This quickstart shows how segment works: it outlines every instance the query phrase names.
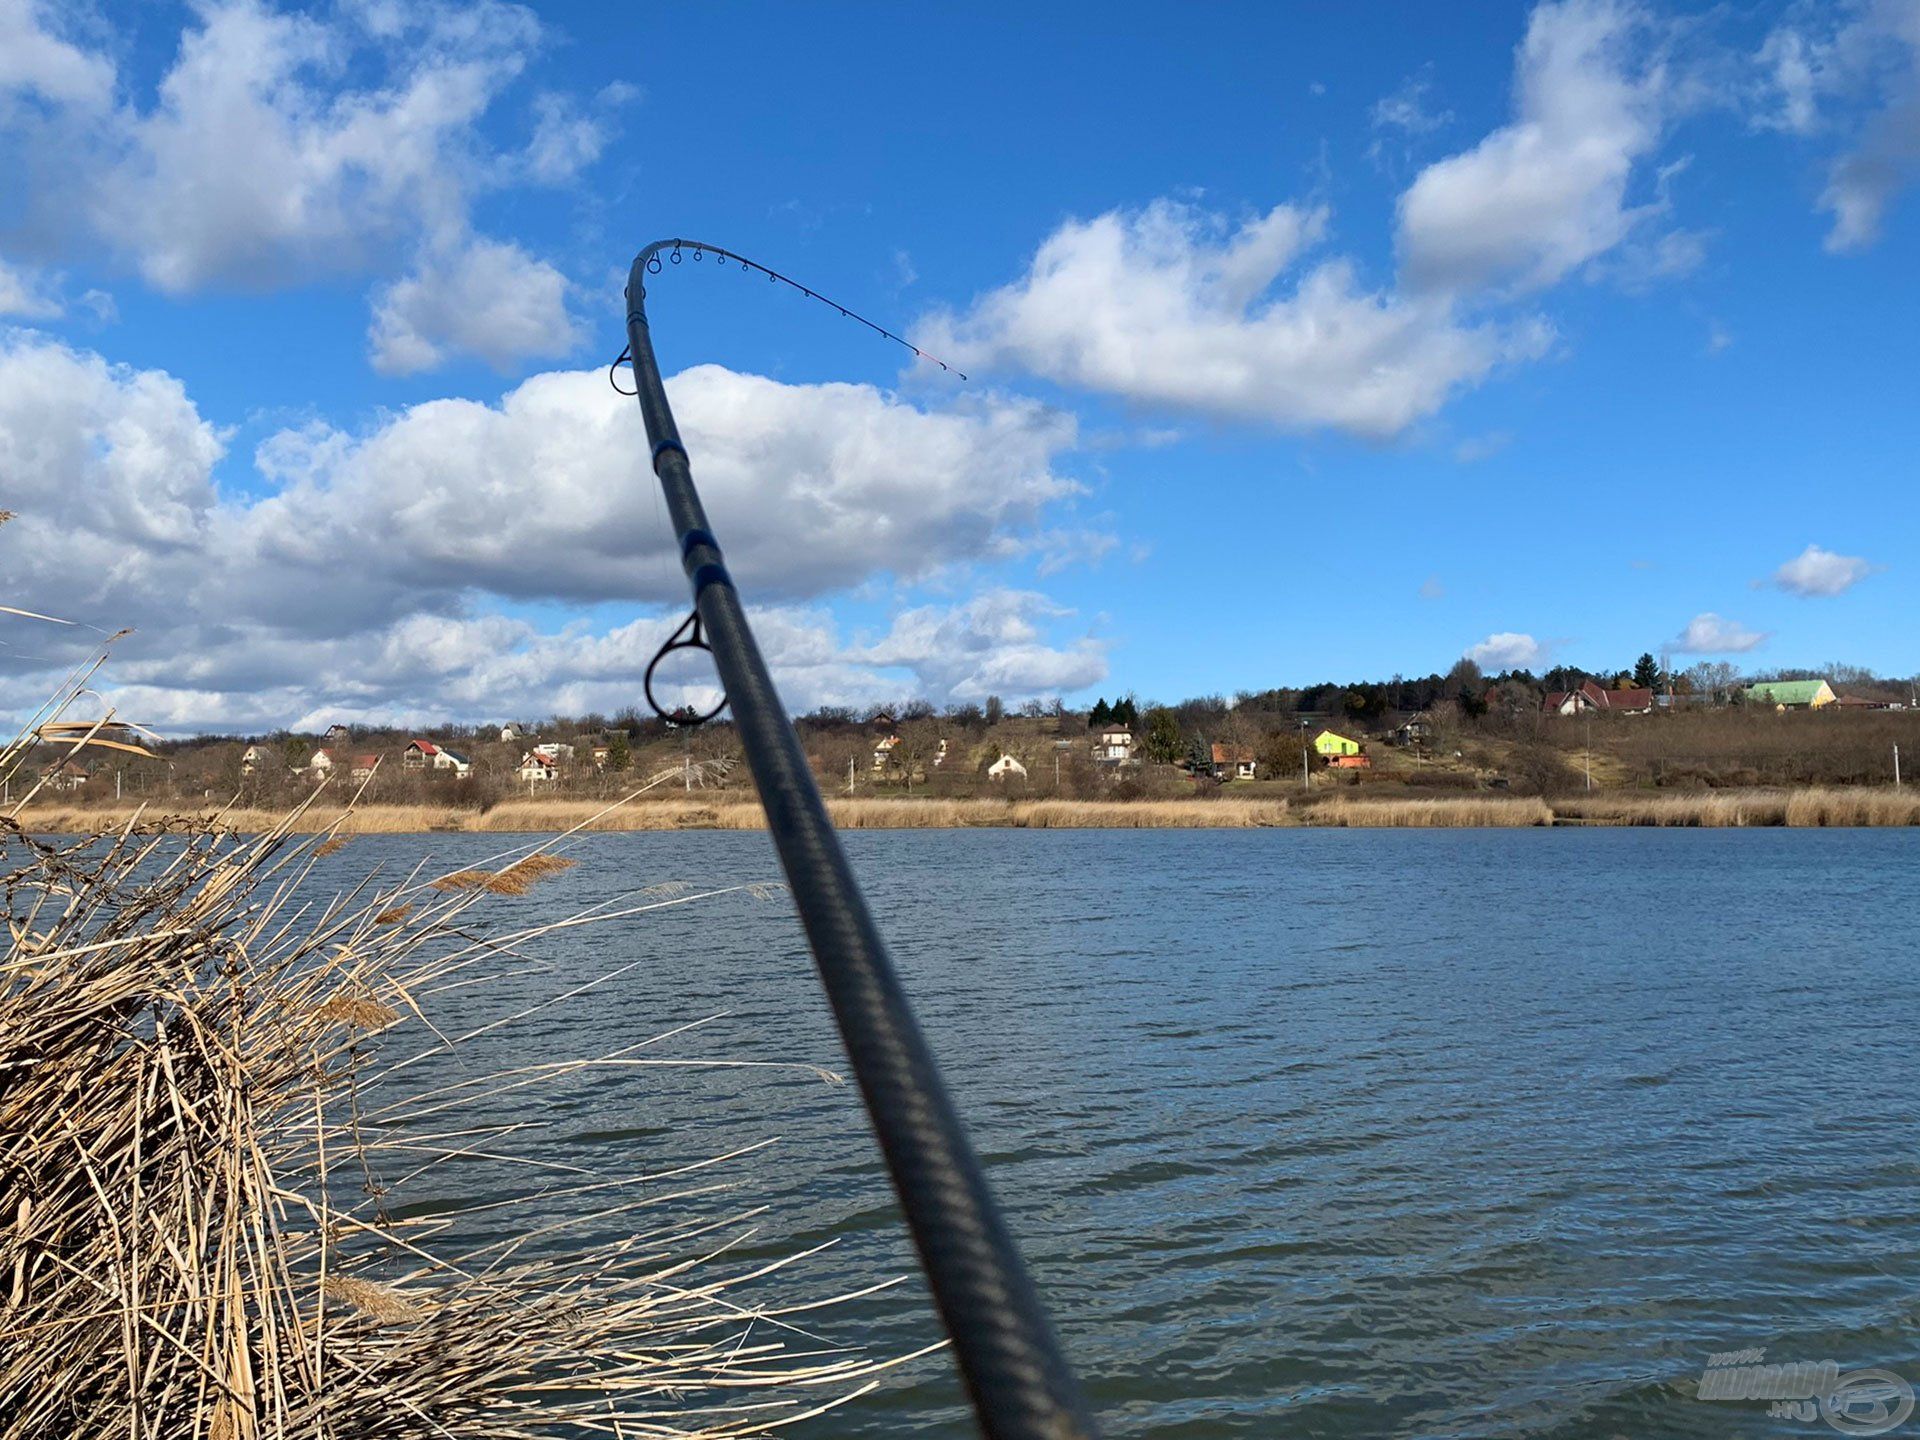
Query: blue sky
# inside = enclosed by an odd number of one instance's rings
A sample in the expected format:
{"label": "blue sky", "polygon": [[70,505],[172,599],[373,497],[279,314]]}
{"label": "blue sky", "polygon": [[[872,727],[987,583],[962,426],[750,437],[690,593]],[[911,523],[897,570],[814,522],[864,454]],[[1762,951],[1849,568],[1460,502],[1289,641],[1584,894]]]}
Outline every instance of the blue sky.
{"label": "blue sky", "polygon": [[[1920,0],[1724,8],[1574,0],[1535,6],[1221,7],[1178,27],[1156,6],[1011,7],[990,16],[884,6],[448,7],[384,0],[297,9],[229,3],[106,8],[0,0],[0,243],[1,601],[110,629],[134,625],[107,673],[116,704],[166,728],[248,728],[332,718],[472,719],[624,705],[681,603],[633,414],[594,374],[621,346],[620,281],[637,245],[668,232],[708,238],[778,267],[962,363],[964,387],[790,292],[690,263],[652,287],[656,334],[708,498],[791,704],[1132,692],[1157,698],[1483,664],[1626,666],[1643,649],[1758,668],[1844,660],[1911,674],[1920,291],[1912,276],[1920,219]],[[0,709],[27,710],[91,634],[0,617]]]}

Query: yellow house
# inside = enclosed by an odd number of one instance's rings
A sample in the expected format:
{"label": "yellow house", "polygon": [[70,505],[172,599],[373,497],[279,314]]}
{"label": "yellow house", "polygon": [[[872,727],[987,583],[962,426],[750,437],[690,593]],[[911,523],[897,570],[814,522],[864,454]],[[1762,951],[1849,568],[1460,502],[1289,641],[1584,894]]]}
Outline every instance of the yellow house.
{"label": "yellow house", "polygon": [[1822,708],[1835,702],[1836,694],[1825,679],[1783,682],[1765,682],[1748,687],[1747,696],[1749,703],[1772,704],[1778,711],[1793,708]]}
{"label": "yellow house", "polygon": [[1317,753],[1326,758],[1357,755],[1361,752],[1362,747],[1358,742],[1328,730],[1322,730],[1314,739],[1313,744]]}

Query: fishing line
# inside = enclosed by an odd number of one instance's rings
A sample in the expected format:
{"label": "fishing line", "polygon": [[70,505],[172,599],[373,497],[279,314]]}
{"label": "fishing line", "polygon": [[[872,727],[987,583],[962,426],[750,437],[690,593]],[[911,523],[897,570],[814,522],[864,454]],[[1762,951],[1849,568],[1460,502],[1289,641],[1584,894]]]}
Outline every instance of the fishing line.
{"label": "fishing line", "polygon": [[[782,284],[856,322],[888,340],[909,350],[918,358],[932,363],[962,381],[969,380],[966,374],[882,325],[780,272],[725,248],[708,243],[683,239],[672,239],[658,243],[657,249],[672,246],[664,261],[659,253],[650,254],[643,267],[648,275],[659,275],[667,265],[683,265],[687,251],[691,253],[692,262],[701,263],[707,254],[716,256],[716,270],[724,269],[729,258],[738,265],[743,276],[749,276],[756,272],[766,275],[770,283]],[[616,392],[629,398],[637,397],[638,390],[625,390],[618,384],[617,371],[622,364],[632,365],[630,344],[608,367],[609,383]],[[647,291],[643,282],[638,294],[629,298],[634,302],[644,302]]]}

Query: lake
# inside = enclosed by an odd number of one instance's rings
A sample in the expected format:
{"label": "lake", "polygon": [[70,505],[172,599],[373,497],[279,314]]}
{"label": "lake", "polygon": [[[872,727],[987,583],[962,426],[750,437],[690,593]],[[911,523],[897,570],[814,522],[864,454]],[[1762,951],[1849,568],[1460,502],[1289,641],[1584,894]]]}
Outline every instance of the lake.
{"label": "lake", "polygon": [[[1920,1095],[1914,943],[1920,908],[1920,833],[1909,831],[863,831],[846,839],[877,916],[1095,1406],[1112,1436],[1661,1436],[1831,1433],[1824,1422],[1768,1417],[1766,1401],[1702,1401],[1691,1394],[1711,1353],[1764,1348],[1766,1359],[1886,1368],[1920,1382]],[[489,1113],[546,1121],[540,1155],[629,1174],[779,1138],[720,1169],[736,1190],[706,1208],[770,1207],[739,1263],[838,1241],[776,1283],[777,1293],[829,1295],[914,1268],[854,1090],[793,1069],[607,1071]],[[532,950],[549,968],[439,998],[441,1028],[476,1025],[638,959],[619,979],[477,1041],[465,1070],[601,1053],[708,1015],[721,1017],[646,1054],[844,1065],[786,899],[733,894],[544,937]],[[488,901],[503,922],[557,917],[664,880],[718,886],[779,878],[768,838],[751,832],[589,835],[570,848],[581,864],[522,898]],[[876,1395],[788,1433],[816,1437],[970,1434],[947,1361],[938,1356],[892,1374]],[[824,1335],[898,1353],[937,1334],[916,1281],[807,1322]],[[481,859],[506,836],[362,837],[320,865],[329,883],[430,853],[450,866]],[[478,1180],[438,1171],[413,1186],[416,1201]],[[437,1060],[413,1076],[445,1080],[456,1062]]]}

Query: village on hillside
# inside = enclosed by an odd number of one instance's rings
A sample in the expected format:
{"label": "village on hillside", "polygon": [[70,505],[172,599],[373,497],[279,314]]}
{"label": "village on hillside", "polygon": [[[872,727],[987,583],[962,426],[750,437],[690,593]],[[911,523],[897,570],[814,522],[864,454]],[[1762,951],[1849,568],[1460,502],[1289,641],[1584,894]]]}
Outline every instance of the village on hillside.
{"label": "village on hillside", "polygon": [[[1579,788],[1878,783],[1892,778],[1899,745],[1918,715],[1910,682],[1888,682],[1857,671],[1745,681],[1722,666],[1669,675],[1645,655],[1634,669],[1603,677],[1574,671],[1484,676],[1465,661],[1444,676],[1141,705],[1129,696],[1076,711],[1058,701],[935,707],[924,701],[860,711],[823,707],[795,723],[823,790],[844,795],[1044,796],[1121,799],[1335,785],[1551,794]],[[476,806],[547,794],[613,798],[647,782],[665,791],[745,786],[728,722],[682,727],[630,711],[618,716],[434,728],[422,733],[336,723],[317,732],[74,747],[67,735],[46,735],[35,784],[42,793],[78,804],[148,798],[282,803],[318,788],[366,803],[432,802]]]}

